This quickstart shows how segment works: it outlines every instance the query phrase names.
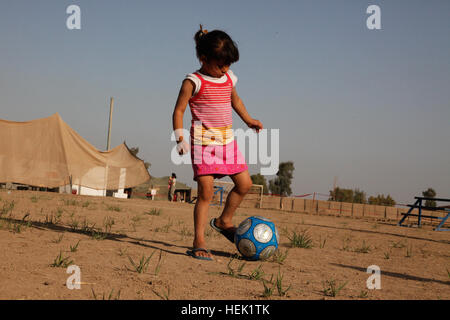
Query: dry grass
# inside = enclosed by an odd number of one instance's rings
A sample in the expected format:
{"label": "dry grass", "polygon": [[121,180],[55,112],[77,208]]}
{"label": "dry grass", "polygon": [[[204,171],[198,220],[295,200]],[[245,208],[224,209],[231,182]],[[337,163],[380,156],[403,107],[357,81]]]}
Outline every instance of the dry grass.
{"label": "dry grass", "polygon": [[[236,247],[210,228],[205,229],[206,244],[213,254],[213,261],[203,261],[186,256],[186,250],[192,247],[193,235],[192,212],[194,205],[161,201],[103,198],[42,193],[13,192],[9,194],[0,191],[0,268],[3,274],[0,278],[0,299],[192,299],[196,300],[209,299],[286,299],[293,300],[330,298],[337,299],[450,299],[450,275],[448,261],[448,235],[443,232],[435,232],[428,228],[400,228],[394,223],[378,223],[375,229],[373,221],[340,217],[298,214],[269,210],[239,208],[233,221],[237,226],[245,217],[258,215],[270,218],[280,231],[279,247],[275,254],[267,261],[245,261],[238,255]],[[64,268],[73,263],[80,267],[83,280],[91,284],[92,288],[81,285],[85,290],[69,290],[61,285],[67,278]],[[367,267],[374,264],[380,266],[384,290],[367,290]],[[222,208],[212,207],[211,215],[217,216]]]}

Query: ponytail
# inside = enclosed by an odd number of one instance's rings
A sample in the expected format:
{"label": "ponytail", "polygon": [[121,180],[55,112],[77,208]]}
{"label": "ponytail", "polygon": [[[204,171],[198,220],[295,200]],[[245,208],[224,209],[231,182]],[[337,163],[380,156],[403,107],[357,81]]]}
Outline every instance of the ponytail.
{"label": "ponytail", "polygon": [[198,47],[199,43],[203,36],[207,34],[208,32],[208,30],[204,30],[202,24],[200,24],[200,28],[196,33],[194,37],[195,42]]}

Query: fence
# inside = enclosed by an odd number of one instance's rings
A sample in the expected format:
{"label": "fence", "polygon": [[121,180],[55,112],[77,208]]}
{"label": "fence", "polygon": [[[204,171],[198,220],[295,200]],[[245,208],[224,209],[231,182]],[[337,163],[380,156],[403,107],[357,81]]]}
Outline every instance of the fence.
{"label": "fence", "polygon": [[[368,218],[390,220],[399,220],[403,217],[402,214],[408,212],[409,208],[392,207],[366,204],[339,202],[328,201],[276,196],[264,195],[262,201],[261,208],[286,211],[291,212],[298,212],[322,215],[327,215],[360,218]],[[258,204],[255,200],[245,198],[239,207],[246,208],[259,208]],[[445,214],[441,212],[422,210],[424,214],[434,217],[441,217]],[[428,222],[434,219],[430,218]]]}
{"label": "fence", "polygon": [[[297,212],[321,215],[340,216],[358,218],[367,218],[399,221],[403,217],[402,213],[407,213],[409,208],[405,206],[405,208],[353,203],[339,202],[319,200],[307,199],[301,198],[305,196],[310,196],[313,194],[307,194],[297,197],[284,197],[269,195],[262,195],[262,201],[260,193],[249,192],[239,206],[242,208],[260,208],[265,209],[280,210],[288,212]],[[422,214],[437,217],[443,217],[445,213],[437,211],[430,211],[422,210]],[[219,204],[219,197],[217,194],[213,199],[212,204]],[[439,219],[428,219],[424,223],[434,222],[438,225]],[[156,196],[167,199],[167,192],[164,194],[159,194]],[[197,190],[192,189],[192,197],[197,197]],[[409,223],[409,217],[406,217],[406,223]],[[419,212],[416,208],[412,213]],[[226,198],[227,194],[224,194],[224,203]]]}

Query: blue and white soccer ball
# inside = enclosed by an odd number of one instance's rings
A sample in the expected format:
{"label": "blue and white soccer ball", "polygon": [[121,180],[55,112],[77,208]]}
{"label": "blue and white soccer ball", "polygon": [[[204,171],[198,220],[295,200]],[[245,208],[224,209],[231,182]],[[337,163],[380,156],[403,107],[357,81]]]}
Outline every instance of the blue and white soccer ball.
{"label": "blue and white soccer ball", "polygon": [[238,227],[235,234],[235,244],[239,252],[245,257],[251,260],[259,260],[257,259],[265,260],[274,254],[278,247],[279,235],[274,223],[266,218],[258,216],[253,216],[244,220]]}

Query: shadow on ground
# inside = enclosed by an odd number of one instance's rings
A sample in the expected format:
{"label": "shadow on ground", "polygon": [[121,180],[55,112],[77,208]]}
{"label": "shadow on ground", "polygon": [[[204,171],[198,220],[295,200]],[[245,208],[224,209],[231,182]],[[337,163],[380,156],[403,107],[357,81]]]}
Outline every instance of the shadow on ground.
{"label": "shadow on ground", "polygon": [[[301,225],[308,226],[326,228],[332,229],[345,230],[364,233],[375,234],[387,235],[397,237],[404,239],[405,238],[410,239],[427,241],[439,243],[450,244],[450,241],[446,240],[437,240],[419,237],[407,235],[402,235],[393,233],[377,231],[369,230],[358,229],[350,228],[325,225],[316,224],[300,223],[296,223]],[[398,226],[400,227],[398,228],[404,228],[402,227]],[[396,225],[392,225],[390,226],[394,226]]]}
{"label": "shadow on ground", "polygon": [[[398,278],[406,280],[410,280],[422,282],[433,282],[446,285],[450,285],[450,281],[445,281],[420,277],[406,274],[393,272],[382,270],[381,271],[381,277],[386,276]],[[367,272],[367,268],[366,268],[355,266],[341,264],[331,263],[331,265],[337,266],[339,267],[352,269],[360,271],[365,273]]]}
{"label": "shadow on ground", "polygon": [[[24,219],[20,220],[18,219],[1,217],[0,220],[4,221],[12,226],[11,230],[14,232],[14,226],[30,227],[41,230],[49,230],[57,232],[66,232],[85,235],[98,240],[109,240],[128,243],[165,252],[170,254],[179,255],[184,255],[189,256],[185,253],[187,249],[191,249],[191,247],[177,245],[161,241],[138,238],[131,237],[125,234],[122,234],[107,232],[97,229],[92,226],[84,229],[79,229],[54,223],[26,220]],[[211,250],[211,253],[216,256],[229,257],[233,257],[232,253],[221,251]],[[168,249],[169,248],[174,248],[185,249],[180,252]]]}

